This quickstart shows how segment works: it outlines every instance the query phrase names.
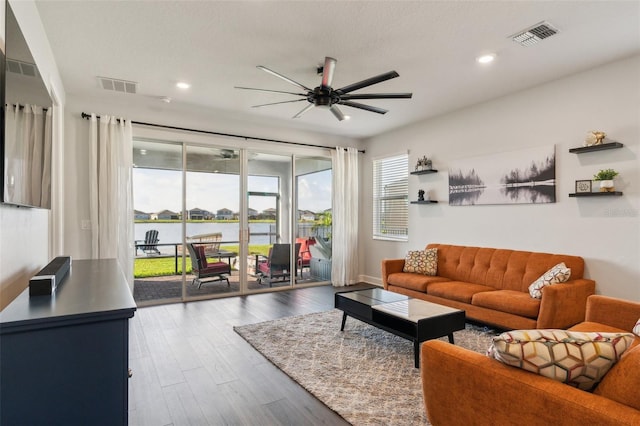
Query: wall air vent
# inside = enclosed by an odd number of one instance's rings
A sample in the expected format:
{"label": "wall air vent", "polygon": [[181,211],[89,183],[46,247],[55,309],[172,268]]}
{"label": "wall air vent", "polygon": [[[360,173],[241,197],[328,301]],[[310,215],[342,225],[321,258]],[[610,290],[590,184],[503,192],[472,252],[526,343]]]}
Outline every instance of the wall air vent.
{"label": "wall air vent", "polygon": [[558,33],[558,30],[549,23],[543,21],[529,28],[510,36],[512,40],[524,46],[531,46],[541,41]]}
{"label": "wall air vent", "polygon": [[137,82],[128,81],[110,78],[104,77],[98,77],[99,83],[101,88],[108,90],[125,93],[136,94],[137,92]]}
{"label": "wall air vent", "polygon": [[6,64],[7,62],[7,67],[8,71],[30,77],[35,77],[38,75],[36,65],[31,63],[16,60],[12,59],[7,59]]}

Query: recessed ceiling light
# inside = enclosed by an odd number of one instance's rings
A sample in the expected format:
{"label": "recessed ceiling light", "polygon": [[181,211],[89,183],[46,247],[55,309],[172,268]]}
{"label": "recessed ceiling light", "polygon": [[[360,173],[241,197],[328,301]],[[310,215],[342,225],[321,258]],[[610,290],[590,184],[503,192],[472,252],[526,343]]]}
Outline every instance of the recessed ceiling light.
{"label": "recessed ceiling light", "polygon": [[179,82],[175,85],[179,88],[182,89],[187,89],[191,87],[192,86],[188,83],[184,82]]}
{"label": "recessed ceiling light", "polygon": [[145,149],[140,149],[140,155],[145,155],[147,154],[147,150]]}
{"label": "recessed ceiling light", "polygon": [[346,120],[350,120],[351,117],[348,115],[344,115],[344,119]]}
{"label": "recessed ceiling light", "polygon": [[486,64],[490,63],[494,61],[496,56],[495,54],[487,54],[480,56],[476,59],[478,63],[485,64]]}

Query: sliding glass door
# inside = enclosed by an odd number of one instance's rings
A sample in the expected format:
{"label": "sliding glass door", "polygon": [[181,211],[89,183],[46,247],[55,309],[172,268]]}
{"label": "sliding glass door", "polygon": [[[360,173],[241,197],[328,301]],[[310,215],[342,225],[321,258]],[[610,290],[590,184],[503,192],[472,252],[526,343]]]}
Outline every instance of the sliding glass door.
{"label": "sliding glass door", "polygon": [[134,195],[136,248],[134,295],[137,302],[145,304],[271,291],[301,285],[330,281],[331,257],[331,160],[327,158],[267,152],[230,147],[188,143],[169,143],[145,140],[134,140]]}
{"label": "sliding glass door", "polygon": [[253,151],[249,151],[247,166],[247,210],[246,217],[248,225],[247,240],[248,259],[246,272],[249,291],[254,291],[291,286],[292,280],[296,276],[297,254],[296,247],[291,240],[292,159],[291,155],[282,155]]}

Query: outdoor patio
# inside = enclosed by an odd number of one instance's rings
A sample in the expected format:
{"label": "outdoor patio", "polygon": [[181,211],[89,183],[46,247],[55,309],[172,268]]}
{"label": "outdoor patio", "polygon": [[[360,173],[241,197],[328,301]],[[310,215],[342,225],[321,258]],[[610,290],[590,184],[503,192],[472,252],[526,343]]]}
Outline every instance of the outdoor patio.
{"label": "outdoor patio", "polygon": [[[144,278],[138,278],[134,280],[134,300],[137,302],[148,302],[156,300],[171,299],[181,298],[182,294],[182,279],[181,275],[173,275],[169,276],[164,276]],[[193,275],[186,275],[187,284],[186,289],[187,297],[193,297],[231,293],[235,293],[239,292],[239,278],[238,271],[234,270],[229,278],[229,285],[224,281],[220,281],[204,282],[199,289],[196,285],[192,285]],[[248,288],[252,290],[269,288],[268,284],[258,284],[252,276],[248,284]],[[289,286],[289,281],[271,283],[273,287]],[[298,279],[297,283],[306,283],[316,281],[309,278],[302,280]]]}

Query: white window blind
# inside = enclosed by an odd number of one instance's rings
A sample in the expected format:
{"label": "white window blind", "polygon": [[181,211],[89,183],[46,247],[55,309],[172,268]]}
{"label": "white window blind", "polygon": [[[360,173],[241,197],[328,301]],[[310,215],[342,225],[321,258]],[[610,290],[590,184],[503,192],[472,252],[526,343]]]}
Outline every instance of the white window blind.
{"label": "white window blind", "polygon": [[374,160],[373,165],[373,239],[397,240],[406,241],[408,237],[408,153]]}

